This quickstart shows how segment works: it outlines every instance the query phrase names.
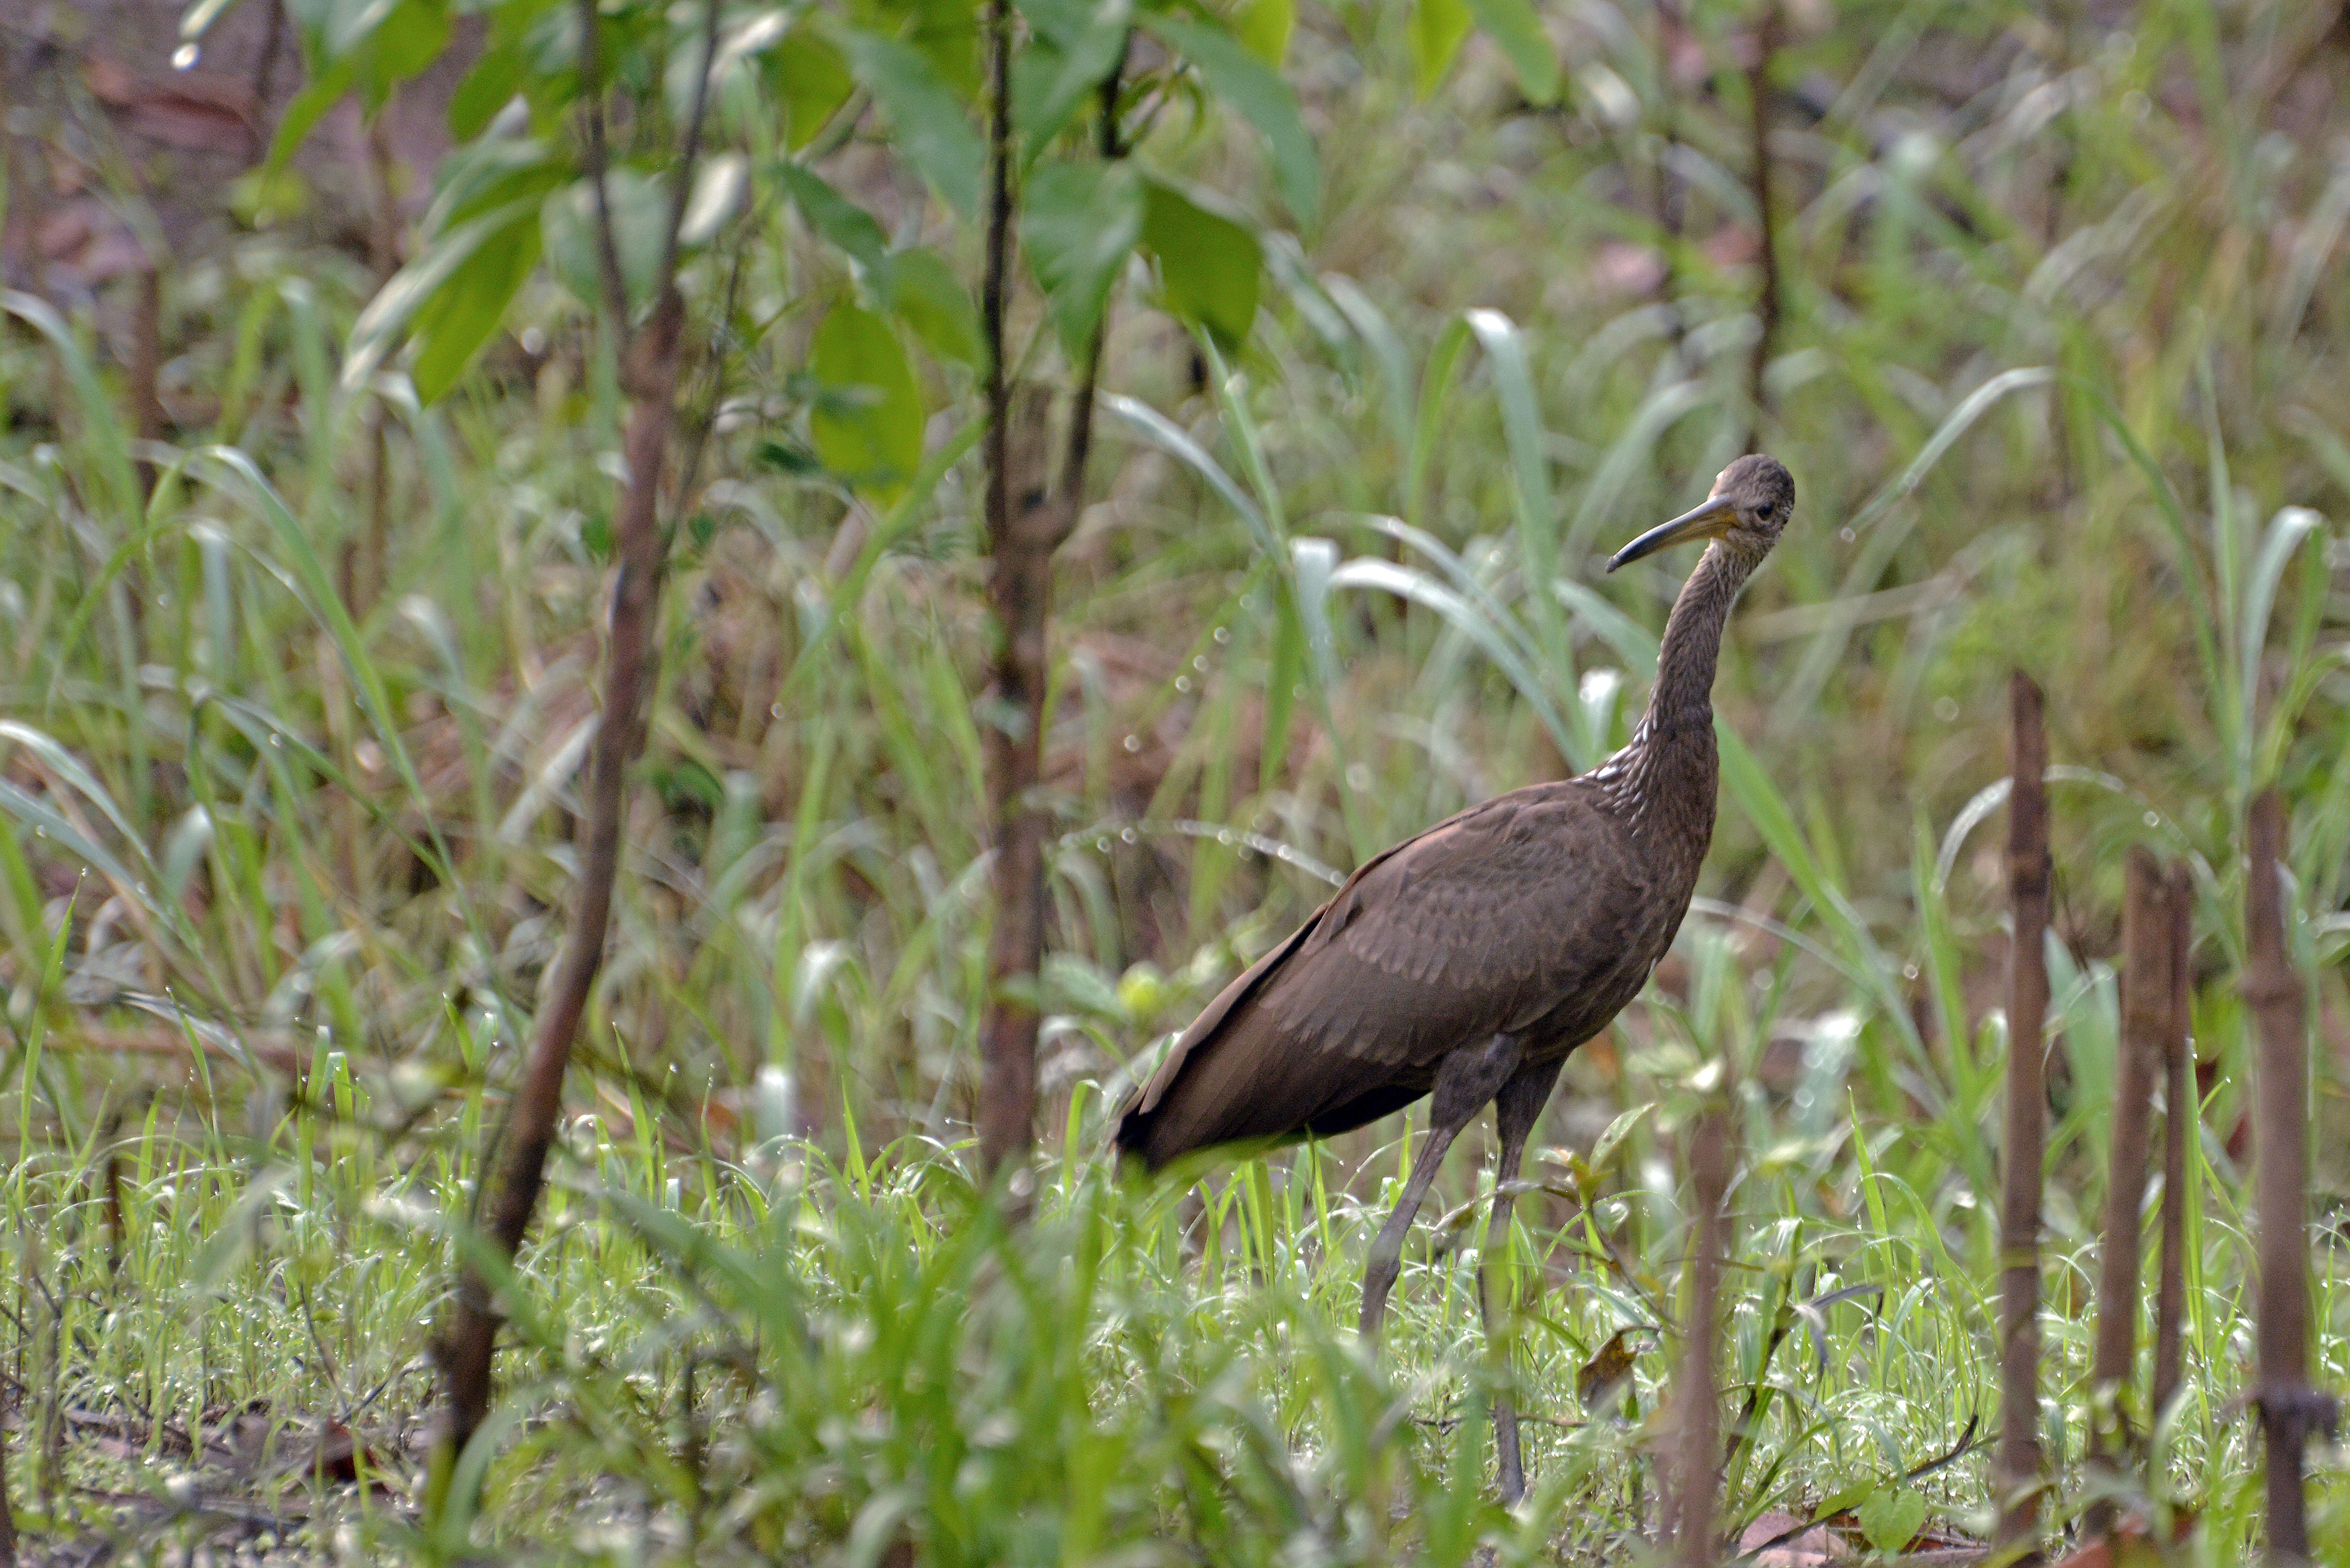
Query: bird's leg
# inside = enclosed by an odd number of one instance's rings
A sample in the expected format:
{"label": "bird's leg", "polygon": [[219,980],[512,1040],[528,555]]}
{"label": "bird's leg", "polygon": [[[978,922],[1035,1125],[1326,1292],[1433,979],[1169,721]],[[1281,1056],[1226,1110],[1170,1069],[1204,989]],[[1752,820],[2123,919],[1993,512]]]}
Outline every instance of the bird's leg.
{"label": "bird's leg", "polygon": [[1378,1337],[1390,1292],[1399,1273],[1405,1238],[1445,1153],[1459,1134],[1517,1069],[1523,1053],[1514,1036],[1499,1033],[1482,1047],[1455,1051],[1441,1061],[1433,1087],[1428,1137],[1396,1206],[1371,1247],[1366,1266],[1359,1333],[1366,1341]]}
{"label": "bird's leg", "polygon": [[1564,1060],[1563,1056],[1523,1064],[1501,1088],[1495,1099],[1495,1115],[1501,1146],[1486,1240],[1480,1257],[1479,1298],[1489,1348],[1499,1373],[1493,1394],[1492,1414],[1501,1496],[1505,1504],[1515,1504],[1524,1493],[1524,1476],[1517,1417],[1509,1386],[1511,1366],[1509,1321],[1497,1303],[1494,1272],[1507,1247],[1515,1193],[1511,1189],[1518,1175],[1526,1142],[1550,1096]]}

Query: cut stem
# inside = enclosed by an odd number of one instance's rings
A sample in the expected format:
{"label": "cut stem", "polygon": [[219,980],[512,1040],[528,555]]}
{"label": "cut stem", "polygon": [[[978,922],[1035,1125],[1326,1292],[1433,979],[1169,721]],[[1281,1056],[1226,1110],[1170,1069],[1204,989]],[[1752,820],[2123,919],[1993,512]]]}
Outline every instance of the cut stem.
{"label": "cut stem", "polygon": [[1690,1286],[1683,1360],[1679,1380],[1679,1448],[1671,1499],[1674,1561],[1683,1568],[1710,1568],[1719,1560],[1716,1522],[1721,1459],[1716,1364],[1721,1278],[1728,1249],[1727,1198],[1732,1161],[1731,1116],[1722,1106],[1709,1107],[1691,1126],[1690,1157],[1695,1211],[1695,1243],[1689,1265]]}
{"label": "cut stem", "polygon": [[2199,1124],[2199,1099],[2194,1068],[2191,963],[2193,884],[2190,871],[2184,863],[2172,867],[2166,884],[2172,994],[2164,1038],[2166,1083],[2164,1180],[2161,1219],[2162,1251],[2156,1311],[2153,1377],[2148,1418],[2157,1420],[2176,1397],[2182,1379],[2186,1289],[2186,1217],[2190,1200],[2189,1151]]}
{"label": "cut stem", "polygon": [[2309,1562],[2303,1449],[2311,1428],[2330,1415],[2331,1404],[2309,1386],[2308,1246],[2306,1232],[2308,1048],[2305,991],[2286,953],[2282,907],[2284,816],[2280,794],[2272,787],[2255,797],[2249,815],[2246,899],[2247,962],[2242,990],[2257,1022],[2256,1130],[2258,1407],[2264,1440],[2269,1563],[2297,1565]]}
{"label": "cut stem", "polygon": [[2038,1512],[2043,1480],[2038,1382],[2039,1237],[2044,1134],[2043,1029],[2049,993],[2043,949],[2052,877],[2045,787],[2046,751],[2042,691],[2019,670],[2011,677],[2012,727],[2008,864],[2012,924],[2009,981],[2009,1054],[2000,1247],[2000,1352],[2002,1428],[1993,1468],[1999,1511],[1994,1560],[2012,1564],[2038,1561]]}
{"label": "cut stem", "polygon": [[[2158,863],[2145,846],[2133,846],[2127,859],[2123,928],[2124,964],[2120,1047],[2111,1134],[2087,1439],[2097,1476],[2110,1492],[2123,1481],[2126,1458],[2133,1443],[2129,1394],[2135,1363],[2141,1271],[2140,1219],[2147,1174],[2153,1089],[2168,1054],[2166,1044],[2173,1007],[2169,897]],[[2116,1510],[2108,1496],[2092,1497],[2085,1522],[2091,1536],[2111,1530]]]}

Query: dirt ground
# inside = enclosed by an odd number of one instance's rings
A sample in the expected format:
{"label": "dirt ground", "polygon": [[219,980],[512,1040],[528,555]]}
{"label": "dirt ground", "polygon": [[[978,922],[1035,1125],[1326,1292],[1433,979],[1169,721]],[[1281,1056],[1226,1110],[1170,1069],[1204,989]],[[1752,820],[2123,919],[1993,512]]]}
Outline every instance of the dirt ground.
{"label": "dirt ground", "polygon": [[[0,0],[0,102],[4,102],[8,202],[0,238],[0,276],[61,306],[109,302],[114,280],[214,254],[236,234],[238,183],[262,161],[285,107],[304,84],[298,31],[278,0],[234,0],[192,47],[182,35],[182,0]],[[303,183],[296,238],[344,247],[387,272],[399,262],[400,216],[413,217],[429,196],[431,173],[449,146],[444,109],[473,50],[461,47],[397,94],[371,127],[348,98],[322,120],[293,163]]]}

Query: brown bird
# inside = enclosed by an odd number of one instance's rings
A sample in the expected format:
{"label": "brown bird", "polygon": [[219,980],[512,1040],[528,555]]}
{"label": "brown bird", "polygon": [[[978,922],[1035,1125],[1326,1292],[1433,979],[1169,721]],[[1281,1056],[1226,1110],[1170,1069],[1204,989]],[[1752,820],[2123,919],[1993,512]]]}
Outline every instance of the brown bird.
{"label": "brown bird", "polygon": [[[1794,510],[1794,483],[1779,462],[1753,453],[1724,469],[1704,504],[1632,540],[1607,563],[1609,571],[1688,539],[1712,541],[1679,595],[1663,636],[1652,698],[1627,746],[1587,774],[1514,790],[1468,809],[1367,861],[1314,916],[1223,990],[1199,1015],[1118,1116],[1115,1143],[1154,1171],[1191,1151],[1234,1144],[1269,1145],[1352,1130],[1432,1093],[1428,1138],[1367,1261],[1360,1323],[1366,1339],[1378,1334],[1409,1230],[1450,1144],[1488,1102],[1493,1103],[1502,1147],[1484,1257],[1506,1238],[1522,1152],[1568,1053],[1600,1032],[1639,992],[1682,923],[1712,831],[1719,766],[1710,697],[1724,625],[1738,592],[1774,544]],[[1493,1407],[1502,1492],[1512,1502],[1524,1490],[1515,1412],[1504,1396]],[[1492,1309],[1481,1276],[1481,1304],[1491,1334]]]}

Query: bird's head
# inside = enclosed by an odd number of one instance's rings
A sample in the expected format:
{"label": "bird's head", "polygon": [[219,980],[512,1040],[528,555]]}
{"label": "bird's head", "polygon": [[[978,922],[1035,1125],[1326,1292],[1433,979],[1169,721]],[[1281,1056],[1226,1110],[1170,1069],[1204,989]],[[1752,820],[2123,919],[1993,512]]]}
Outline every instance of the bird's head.
{"label": "bird's head", "polygon": [[1738,458],[1720,473],[1706,502],[1683,515],[1648,530],[1622,548],[1607,564],[1609,572],[1673,545],[1698,538],[1718,541],[1757,560],[1773,546],[1793,513],[1795,485],[1786,467],[1766,454],[1755,453]]}

